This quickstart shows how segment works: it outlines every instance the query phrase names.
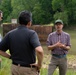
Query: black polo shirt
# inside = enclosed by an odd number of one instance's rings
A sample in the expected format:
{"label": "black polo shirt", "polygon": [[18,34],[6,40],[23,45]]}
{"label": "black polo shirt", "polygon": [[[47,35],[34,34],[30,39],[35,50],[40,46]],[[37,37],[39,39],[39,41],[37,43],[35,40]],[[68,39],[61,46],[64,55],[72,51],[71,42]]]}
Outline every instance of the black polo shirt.
{"label": "black polo shirt", "polygon": [[22,25],[13,30],[7,33],[5,37],[3,39],[0,44],[0,50],[5,51],[7,51],[9,49],[11,56],[13,62],[20,64],[31,64],[36,62],[35,52],[35,48],[39,46],[40,46],[40,44],[37,33],[33,30],[29,29],[26,27]]}

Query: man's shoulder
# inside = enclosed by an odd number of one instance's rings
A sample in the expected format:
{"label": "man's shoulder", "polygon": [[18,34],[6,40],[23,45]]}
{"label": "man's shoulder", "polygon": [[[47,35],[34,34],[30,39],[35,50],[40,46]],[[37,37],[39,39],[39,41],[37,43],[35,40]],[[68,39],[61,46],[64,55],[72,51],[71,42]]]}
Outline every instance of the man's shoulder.
{"label": "man's shoulder", "polygon": [[34,30],[30,29],[29,28],[29,32],[32,32],[30,33],[36,32]]}
{"label": "man's shoulder", "polygon": [[9,33],[7,34],[12,33],[18,29],[16,28],[8,32]]}
{"label": "man's shoulder", "polygon": [[37,35],[37,32],[31,29],[30,28],[28,32],[31,34],[32,34],[36,33]]}
{"label": "man's shoulder", "polygon": [[66,32],[63,31],[63,35],[64,34],[69,36],[70,34]]}
{"label": "man's shoulder", "polygon": [[7,37],[15,31],[17,29],[12,29],[14,30],[11,30],[4,35]]}
{"label": "man's shoulder", "polygon": [[56,34],[55,30],[54,32],[50,33],[49,35],[51,36]]}

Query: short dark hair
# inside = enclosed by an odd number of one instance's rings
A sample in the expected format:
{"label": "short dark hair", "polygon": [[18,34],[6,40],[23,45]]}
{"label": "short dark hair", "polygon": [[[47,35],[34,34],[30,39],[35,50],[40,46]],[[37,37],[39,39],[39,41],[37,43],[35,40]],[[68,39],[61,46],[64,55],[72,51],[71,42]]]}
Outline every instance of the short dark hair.
{"label": "short dark hair", "polygon": [[19,24],[27,25],[28,22],[32,21],[32,13],[26,10],[24,11],[22,11],[19,15]]}

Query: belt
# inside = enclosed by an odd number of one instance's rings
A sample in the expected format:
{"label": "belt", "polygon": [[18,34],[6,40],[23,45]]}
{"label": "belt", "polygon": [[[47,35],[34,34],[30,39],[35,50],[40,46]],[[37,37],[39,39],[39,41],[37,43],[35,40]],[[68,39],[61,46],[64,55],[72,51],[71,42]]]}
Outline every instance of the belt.
{"label": "belt", "polygon": [[25,67],[36,68],[36,66],[34,65],[31,66],[31,65],[20,64],[13,62],[12,64],[19,66]]}
{"label": "belt", "polygon": [[60,55],[54,54],[51,55],[59,58],[67,57],[66,56],[66,54],[61,55],[60,53]]}

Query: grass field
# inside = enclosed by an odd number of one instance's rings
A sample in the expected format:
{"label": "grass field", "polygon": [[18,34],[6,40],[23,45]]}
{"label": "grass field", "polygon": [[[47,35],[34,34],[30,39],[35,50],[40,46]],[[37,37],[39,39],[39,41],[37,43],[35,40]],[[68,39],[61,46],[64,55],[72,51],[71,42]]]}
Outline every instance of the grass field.
{"label": "grass field", "polygon": [[[76,47],[76,30],[64,30],[69,33],[71,37],[71,42],[72,46],[70,51],[69,52],[67,58],[68,56],[68,62],[75,63],[76,63],[76,58],[75,60],[76,54],[76,49],[75,51]],[[1,68],[0,71],[0,75],[12,75],[10,74],[11,60],[5,58],[1,56],[0,57],[1,58],[2,58]],[[43,45],[44,53],[44,58],[43,65],[41,71],[41,75],[47,75],[47,71],[49,62],[50,60],[50,53],[47,49],[46,45]],[[73,69],[68,69],[67,74],[68,75],[76,75],[76,73],[75,69],[71,68]],[[58,75],[58,69],[57,69],[54,74],[54,75]],[[2,31],[1,30],[1,32],[2,32]]]}

